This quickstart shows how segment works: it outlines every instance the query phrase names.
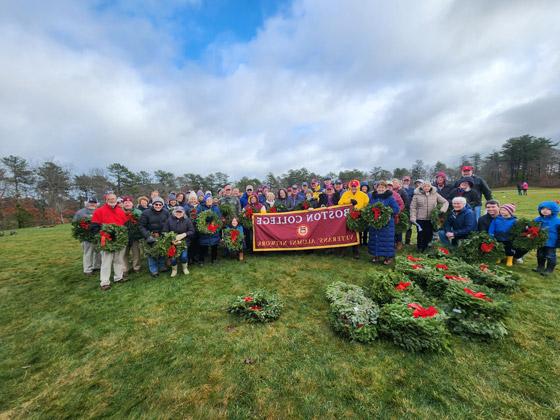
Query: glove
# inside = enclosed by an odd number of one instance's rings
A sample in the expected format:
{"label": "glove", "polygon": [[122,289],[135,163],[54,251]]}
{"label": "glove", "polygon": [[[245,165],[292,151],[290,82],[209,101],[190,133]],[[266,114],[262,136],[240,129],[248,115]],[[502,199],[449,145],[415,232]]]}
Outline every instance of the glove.
{"label": "glove", "polygon": [[150,236],[146,241],[148,245],[153,245],[156,241],[156,239],[154,237]]}
{"label": "glove", "polygon": [[353,206],[356,206],[357,205],[357,201],[355,199],[351,199],[350,201]]}

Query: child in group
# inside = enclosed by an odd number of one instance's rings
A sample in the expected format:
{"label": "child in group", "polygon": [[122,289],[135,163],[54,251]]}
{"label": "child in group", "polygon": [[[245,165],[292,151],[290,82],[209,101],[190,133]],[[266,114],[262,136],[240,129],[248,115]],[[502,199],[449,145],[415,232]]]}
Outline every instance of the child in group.
{"label": "child in group", "polygon": [[[235,229],[239,232],[239,236],[243,236],[244,238],[244,229],[243,227],[239,222],[237,217],[233,217],[227,228],[231,229]],[[242,242],[242,247],[241,251],[238,252],[238,257],[239,261],[243,261],[244,259],[244,252],[245,244],[243,239]],[[225,248],[226,256],[233,252],[231,251],[226,248],[226,250]]]}
{"label": "child in group", "polygon": [[556,249],[558,246],[558,241],[559,237],[558,230],[560,226],[560,219],[557,217],[560,210],[560,206],[555,201],[546,201],[539,204],[538,209],[539,216],[533,220],[540,223],[542,228],[547,230],[548,234],[548,239],[544,246],[537,250],[537,257],[538,267],[532,270],[544,276],[552,274],[556,265]]}
{"label": "child in group", "polygon": [[511,231],[517,221],[516,217],[514,215],[516,208],[515,204],[503,204],[499,210],[499,215],[491,221],[488,234],[504,245],[506,257],[506,264],[508,267],[512,267],[514,257],[519,258],[521,256],[516,255],[516,251],[512,247],[512,236]]}

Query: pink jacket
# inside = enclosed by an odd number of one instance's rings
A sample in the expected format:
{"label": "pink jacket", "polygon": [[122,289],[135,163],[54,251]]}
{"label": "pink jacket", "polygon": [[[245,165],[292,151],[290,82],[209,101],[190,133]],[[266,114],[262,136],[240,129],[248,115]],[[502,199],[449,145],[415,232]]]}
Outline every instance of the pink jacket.
{"label": "pink jacket", "polygon": [[402,199],[398,192],[393,190],[392,192],[393,196],[393,197],[397,203],[400,210],[399,212],[402,212],[405,207],[404,201]]}

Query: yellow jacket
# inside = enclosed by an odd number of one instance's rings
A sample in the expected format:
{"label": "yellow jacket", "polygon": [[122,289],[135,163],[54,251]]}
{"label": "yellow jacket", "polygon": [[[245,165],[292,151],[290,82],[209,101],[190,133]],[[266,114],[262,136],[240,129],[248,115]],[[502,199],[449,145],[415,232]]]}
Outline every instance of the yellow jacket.
{"label": "yellow jacket", "polygon": [[359,210],[366,207],[369,203],[369,199],[368,195],[363,192],[358,190],[354,195],[351,190],[347,190],[349,191],[344,192],[341,197],[338,203],[340,205],[346,205],[351,204],[351,200],[355,200],[357,203],[355,207]]}

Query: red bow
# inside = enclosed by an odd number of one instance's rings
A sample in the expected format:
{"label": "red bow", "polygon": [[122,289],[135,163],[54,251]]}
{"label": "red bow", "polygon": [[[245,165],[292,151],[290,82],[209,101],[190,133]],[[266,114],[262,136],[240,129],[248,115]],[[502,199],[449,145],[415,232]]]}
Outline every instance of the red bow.
{"label": "red bow", "polygon": [[489,267],[487,264],[482,263],[479,267],[481,271],[485,272],[488,271]]}
{"label": "red bow", "polygon": [[239,231],[236,229],[234,229],[230,231],[230,234],[232,242],[236,242],[239,235]]}
{"label": "red bow", "polygon": [[445,248],[441,247],[439,247],[438,250],[442,253],[446,255],[449,255],[449,250]]}
{"label": "red bow", "polygon": [[303,209],[307,210],[310,206],[308,202],[306,200],[303,204]]}
{"label": "red bow", "polygon": [[254,300],[253,297],[249,296],[245,297],[242,299],[246,302],[252,302]]}
{"label": "red bow", "polygon": [[481,292],[475,292],[470,289],[466,288],[464,288],[464,291],[468,294],[474,297],[474,298],[481,299],[491,302],[493,300],[487,296],[486,295],[485,293]]}
{"label": "red bow", "polygon": [[263,308],[261,306],[255,305],[253,306],[252,306],[248,309],[255,311],[259,311]]}
{"label": "red bow", "polygon": [[453,280],[461,282],[470,282],[470,279],[459,276],[453,275],[445,275],[444,278],[449,280]]}
{"label": "red bow", "polygon": [[249,207],[246,211],[246,215],[250,218],[253,214],[253,209]]}
{"label": "red bow", "polygon": [[275,213],[277,212],[277,208],[275,207],[271,207],[269,210],[270,213]]}
{"label": "red bow", "polygon": [[215,233],[218,228],[218,225],[214,224],[215,223],[211,223],[208,225],[208,229],[211,233]]}
{"label": "red bow", "polygon": [[399,291],[403,291],[407,289],[412,283],[410,282],[404,282],[400,281],[395,287],[395,289]]}
{"label": "red bow", "polygon": [[408,254],[407,259],[412,262],[417,262],[422,260],[422,258],[416,258],[411,255],[409,255]]}
{"label": "red bow", "polygon": [[103,231],[100,233],[101,239],[101,247],[105,247],[106,243],[106,241],[111,241],[112,239],[111,235],[108,233]]}
{"label": "red bow", "polygon": [[128,218],[128,221],[132,223],[132,224],[136,224],[137,223],[137,219],[134,215],[133,213],[129,213],[127,214]]}
{"label": "red bow", "polygon": [[374,215],[374,220],[378,220],[381,214],[381,210],[377,207],[372,207],[372,211]]}
{"label": "red bow", "polygon": [[80,221],[80,223],[79,224],[81,228],[85,230],[89,230],[89,223],[86,221]]}
{"label": "red bow", "polygon": [[173,257],[176,255],[177,251],[176,247],[175,245],[171,245],[168,250],[167,252],[167,256],[172,258]]}
{"label": "red bow", "polygon": [[445,271],[449,269],[449,267],[447,265],[443,264],[436,264],[436,269],[440,269]]}
{"label": "red bow", "polygon": [[419,264],[415,264],[410,267],[413,267],[411,268],[416,270],[419,269],[423,269],[423,265]]}
{"label": "red bow", "polygon": [[361,212],[359,211],[354,210],[350,212],[350,217],[355,220],[359,218],[361,216]]}
{"label": "red bow", "polygon": [[520,235],[528,238],[531,239],[537,238],[539,235],[540,230],[538,227],[534,226],[530,227],[528,227],[525,232],[524,232]]}
{"label": "red bow", "polygon": [[414,309],[413,313],[413,317],[416,318],[420,317],[423,318],[432,317],[439,313],[438,312],[438,311],[435,307],[431,306],[427,308],[422,307],[420,304],[416,303],[411,303],[407,305],[409,308]]}
{"label": "red bow", "polygon": [[494,243],[487,243],[483,242],[480,246],[481,251],[485,253],[489,253],[493,250],[495,246]]}

